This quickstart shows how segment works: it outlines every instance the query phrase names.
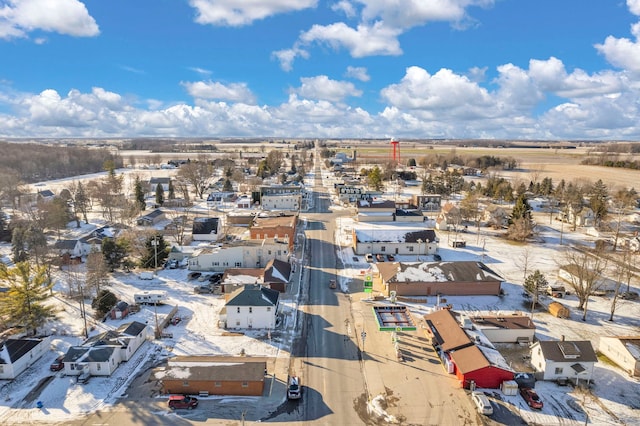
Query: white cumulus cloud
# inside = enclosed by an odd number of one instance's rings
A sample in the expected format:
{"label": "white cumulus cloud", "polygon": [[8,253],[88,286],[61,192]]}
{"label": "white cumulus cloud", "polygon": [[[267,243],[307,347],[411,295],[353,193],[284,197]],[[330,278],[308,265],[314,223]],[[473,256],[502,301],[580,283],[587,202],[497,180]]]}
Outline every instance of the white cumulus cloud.
{"label": "white cumulus cloud", "polygon": [[222,100],[234,102],[240,102],[250,104],[255,104],[255,96],[245,83],[233,83],[225,85],[219,82],[207,81],[199,81],[197,82],[183,82],[181,83],[186,89],[189,94],[195,98]]}
{"label": "white cumulus cloud", "polygon": [[315,7],[318,0],[190,0],[189,3],[197,12],[196,22],[203,24],[208,24],[226,26],[241,26],[248,25],[256,21],[278,14],[302,10]]}
{"label": "white cumulus cloud", "polygon": [[297,94],[304,98],[319,100],[325,100],[333,102],[342,102],[346,97],[355,96],[361,96],[362,91],[357,89],[353,83],[349,82],[333,80],[324,75],[313,77],[301,78],[301,86],[292,90],[292,92]]}
{"label": "white cumulus cloud", "polygon": [[0,37],[5,39],[21,37],[26,37],[29,32],[37,30],[52,32],[68,35],[86,37],[99,35],[99,28],[93,17],[90,16],[86,7],[83,3],[77,0],[6,0],[0,10]]}
{"label": "white cumulus cloud", "polygon": [[402,52],[397,36],[401,33],[398,29],[388,27],[379,22],[371,26],[367,25],[359,25],[354,29],[343,23],[337,23],[329,25],[315,25],[309,30],[300,36],[300,41],[305,44],[310,44],[315,42],[329,45],[337,50],[343,47],[347,49],[353,57],[357,58],[376,55],[400,55]]}
{"label": "white cumulus cloud", "polygon": [[366,68],[364,67],[358,67],[348,66],[345,74],[347,77],[356,79],[363,82],[366,82],[370,80],[370,76],[369,76]]}

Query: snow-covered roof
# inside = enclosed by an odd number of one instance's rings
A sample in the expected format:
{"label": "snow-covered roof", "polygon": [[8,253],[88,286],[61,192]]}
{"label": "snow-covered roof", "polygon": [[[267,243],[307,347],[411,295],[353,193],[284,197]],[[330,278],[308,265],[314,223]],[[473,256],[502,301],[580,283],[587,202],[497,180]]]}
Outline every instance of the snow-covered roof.
{"label": "snow-covered roof", "polygon": [[482,262],[470,261],[456,261],[454,262],[413,262],[409,263],[397,262],[386,262],[377,265],[381,273],[383,280],[387,282],[484,282],[503,281],[503,278],[489,268]]}

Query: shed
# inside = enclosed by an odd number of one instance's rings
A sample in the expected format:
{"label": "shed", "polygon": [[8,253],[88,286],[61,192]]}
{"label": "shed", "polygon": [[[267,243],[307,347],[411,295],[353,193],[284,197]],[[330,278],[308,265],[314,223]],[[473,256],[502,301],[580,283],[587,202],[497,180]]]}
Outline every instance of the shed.
{"label": "shed", "polygon": [[554,316],[560,318],[565,318],[565,319],[570,317],[570,311],[567,307],[562,304],[558,302],[553,302],[549,304],[548,309],[549,313]]}

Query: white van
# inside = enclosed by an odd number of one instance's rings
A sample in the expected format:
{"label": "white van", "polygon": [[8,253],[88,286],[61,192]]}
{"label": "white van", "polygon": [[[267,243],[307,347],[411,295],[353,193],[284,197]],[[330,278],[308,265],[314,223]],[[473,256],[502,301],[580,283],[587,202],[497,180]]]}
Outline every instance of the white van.
{"label": "white van", "polygon": [[484,393],[476,391],[474,391],[471,395],[473,401],[477,408],[479,413],[486,415],[493,415],[493,408],[490,401]]}

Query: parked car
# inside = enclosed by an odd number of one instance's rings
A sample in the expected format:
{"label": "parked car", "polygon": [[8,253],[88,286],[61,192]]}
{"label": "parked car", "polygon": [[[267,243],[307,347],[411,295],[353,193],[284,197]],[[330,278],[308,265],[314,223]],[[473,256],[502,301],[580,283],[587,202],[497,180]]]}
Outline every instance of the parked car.
{"label": "parked car", "polygon": [[222,279],[223,275],[223,273],[219,272],[220,273],[215,273],[211,275],[210,275],[208,279],[210,283],[215,284],[219,283]]}
{"label": "parked car", "polygon": [[208,274],[204,274],[199,277],[196,279],[200,282],[208,281],[210,277],[210,275]]}
{"label": "parked car", "polygon": [[441,261],[442,259],[440,255],[438,254],[434,254],[433,257],[434,260],[437,261]]}
{"label": "parked car", "polygon": [[373,255],[371,253],[367,253],[365,256],[365,258],[366,262],[371,263],[373,262]]}
{"label": "parked car", "polygon": [[89,380],[91,376],[90,370],[89,369],[85,369],[81,374],[77,376],[76,381],[76,383],[82,384],[86,384]]}
{"label": "parked car", "polygon": [[167,267],[170,269],[177,269],[178,267],[178,262],[176,259],[172,259],[167,262]]}
{"label": "parked car", "polygon": [[201,272],[190,272],[187,276],[188,279],[191,280],[199,278],[202,274]]}
{"label": "parked car", "polygon": [[520,394],[530,407],[536,409],[542,409],[543,405],[542,401],[534,389],[530,388],[520,388]]}
{"label": "parked car", "polygon": [[623,299],[628,300],[634,300],[638,299],[639,295],[637,292],[634,292],[630,291],[628,292],[624,292],[619,296]]}
{"label": "parked car", "polygon": [[168,405],[170,409],[192,409],[198,407],[198,400],[197,398],[185,395],[170,395],[169,398]]}
{"label": "parked car", "polygon": [[213,289],[209,286],[198,286],[194,288],[194,292],[198,294],[202,294],[213,293]]}
{"label": "parked car", "polygon": [[379,262],[384,262],[385,260],[385,258],[383,254],[376,254],[376,260]]}
{"label": "parked car", "polygon": [[337,284],[336,280],[332,279],[333,280],[329,280],[329,288],[331,289],[335,289],[337,288]]}
{"label": "parked car", "polygon": [[296,376],[291,376],[289,379],[287,394],[287,398],[290,399],[300,399],[302,391],[299,378]]}
{"label": "parked car", "polygon": [[395,257],[393,255],[389,254],[387,256],[387,260],[391,262],[395,261]]}
{"label": "parked car", "polygon": [[484,393],[477,391],[473,391],[471,395],[473,401],[477,408],[479,413],[486,415],[493,415],[493,408],[490,401]]}
{"label": "parked car", "polygon": [[64,360],[64,355],[60,355],[62,356],[58,356],[51,364],[50,367],[50,371],[59,371],[63,369],[64,369],[64,365],[63,358]]}

